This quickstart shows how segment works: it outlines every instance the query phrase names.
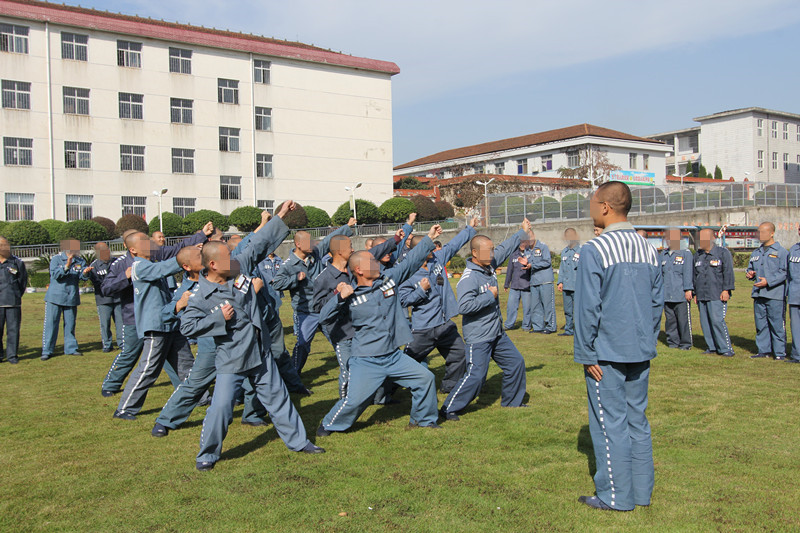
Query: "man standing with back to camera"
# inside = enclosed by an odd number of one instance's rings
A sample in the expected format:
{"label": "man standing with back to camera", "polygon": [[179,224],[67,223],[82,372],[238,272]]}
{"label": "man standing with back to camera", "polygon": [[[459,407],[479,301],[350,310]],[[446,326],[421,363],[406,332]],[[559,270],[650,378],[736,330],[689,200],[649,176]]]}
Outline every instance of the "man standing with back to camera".
{"label": "man standing with back to camera", "polygon": [[590,214],[596,226],[603,229],[602,234],[583,246],[577,273],[575,297],[575,319],[574,360],[584,365],[589,414],[589,425],[596,461],[595,496],[580,496],[579,501],[595,509],[629,511],[637,505],[649,506],[654,483],[654,469],[650,426],[646,416],[650,362],[655,356],[663,303],[663,282],[656,252],[634,229],[626,218],[632,202],[628,185],[613,181],[602,184],[591,197]]}

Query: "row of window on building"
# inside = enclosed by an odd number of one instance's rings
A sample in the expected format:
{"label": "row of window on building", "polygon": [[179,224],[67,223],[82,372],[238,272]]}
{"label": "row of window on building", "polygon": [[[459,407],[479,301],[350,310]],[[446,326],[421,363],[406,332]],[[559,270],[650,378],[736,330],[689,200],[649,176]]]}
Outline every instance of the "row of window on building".
{"label": "row of window on building", "polygon": [[[33,138],[3,137],[3,157],[5,166],[33,166]],[[92,142],[64,141],[64,168],[71,169],[92,169]],[[146,147],[138,145],[120,145],[120,171],[145,172],[145,155]],[[171,148],[171,172],[177,174],[195,174],[195,149]],[[239,128],[221,128],[219,130],[219,143],[221,151],[239,152]],[[256,153],[256,177],[263,178],[273,178],[273,154]]]}
{"label": "row of window on building", "polygon": [[[781,131],[783,140],[789,140],[790,136],[790,128],[791,124],[787,122],[771,121],[771,138],[778,139],[779,129],[779,125]],[[764,119],[757,119],[757,123],[756,128],[757,132],[757,136],[762,137],[764,134]],[[795,129],[796,141],[800,143],[800,123],[792,129]]]}
{"label": "row of window on building", "polygon": [[[5,221],[35,220],[35,193],[5,193]],[[66,221],[91,219],[94,215],[94,195],[81,195],[67,194],[66,199]],[[146,210],[147,196],[121,196],[121,216],[132,214],[139,216],[146,220]],[[182,197],[174,197],[172,203],[172,212],[179,216],[184,217],[196,210],[196,198]],[[229,176],[220,176],[221,195],[224,187],[225,193],[239,199],[241,194],[241,177]],[[271,212],[274,208],[274,200],[257,200],[257,207]]]}
{"label": "row of window on building", "polygon": [[[0,83],[2,94],[2,107],[8,109],[31,110],[31,82],[4,79]],[[64,86],[62,90],[63,114],[90,116],[90,89]],[[119,119],[144,120],[144,94],[118,92],[118,99]],[[170,98],[170,122],[174,124],[193,124],[193,99]],[[272,131],[272,108],[267,107],[255,106],[255,130],[260,131]],[[238,104],[238,88],[233,96]],[[219,83],[227,83],[233,81],[219,79]],[[224,95],[220,91],[220,99]]]}
{"label": "row of window on building", "polygon": [[[0,27],[0,51],[5,52],[24,54],[29,54],[29,27],[2,23]],[[89,35],[61,31],[61,59],[88,62],[89,48]],[[137,68],[142,68],[142,52],[143,44],[139,42],[123,40],[117,40],[117,65],[122,67]],[[169,72],[179,74],[192,75],[192,50],[172,47],[168,49],[168,64]],[[257,83],[270,84],[270,61],[255,59],[254,64],[253,80]],[[220,86],[220,102],[229,103],[238,103],[238,80],[224,80],[233,83],[226,86],[226,96],[223,102],[222,84]]]}
{"label": "row of window on building", "polygon": [[[778,170],[781,163],[784,170],[791,170],[790,153],[782,153],[782,159],[779,163],[779,152],[771,152],[771,168],[774,170]],[[765,169],[764,164],[765,150],[757,150],[757,169]],[[800,173],[800,155],[796,155],[796,171]]]}
{"label": "row of window on building", "polygon": [[[540,157],[538,162],[534,160],[534,164],[529,164],[531,160],[527,159],[519,159],[515,161],[517,175],[528,175],[530,170],[534,173],[545,172],[553,170],[553,160],[552,155],[545,155]],[[640,154],[631,152],[629,155],[629,168],[634,169],[639,169],[639,157],[641,156],[642,170],[649,170],[649,154]],[[567,152],[567,166],[571,168],[581,166],[580,153],[576,151]],[[495,162],[493,165],[493,173],[498,174],[505,174],[506,170],[506,162]],[[482,163],[473,165],[472,169],[475,174],[484,174],[487,170],[487,165]]]}

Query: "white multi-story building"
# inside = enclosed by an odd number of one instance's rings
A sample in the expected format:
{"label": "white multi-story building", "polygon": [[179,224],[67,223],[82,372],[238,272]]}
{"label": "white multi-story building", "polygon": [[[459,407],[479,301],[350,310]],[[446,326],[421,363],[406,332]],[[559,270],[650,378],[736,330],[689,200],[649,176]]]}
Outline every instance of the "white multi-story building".
{"label": "white multi-story building", "polygon": [[549,177],[560,177],[558,170],[562,168],[575,168],[587,161],[597,160],[587,155],[598,151],[604,153],[609,163],[620,169],[618,179],[645,185],[661,185],[665,183],[665,156],[671,149],[660,142],[588,124],[575,126],[449,150],[421,158],[395,167],[395,175],[403,176],[448,178],[472,174],[490,174]]}
{"label": "white multi-story building", "polygon": [[718,165],[725,178],[732,177],[738,180],[747,178],[751,181],[786,183],[800,183],[800,115],[756,107],[750,107],[693,118],[700,126],[648,136],[652,139],[664,142],[674,149],[666,161],[668,174],[684,174],[690,171],[697,172],[700,163],[712,174]]}
{"label": "white multi-story building", "polygon": [[158,199],[152,192],[165,189],[164,210],[183,215],[198,209],[213,209],[226,214],[242,204],[271,208],[275,201],[290,198],[331,211],[350,197],[343,187],[362,181],[361,194],[378,201],[392,196],[392,126],[391,77],[400,71],[394,63],[355,57],[299,43],[35,1],[0,0],[0,77],[3,89],[0,122],[3,150],[0,184],[5,203],[2,215],[5,220],[57,218],[67,220],[104,216],[114,219],[131,212],[151,219],[158,214]]}

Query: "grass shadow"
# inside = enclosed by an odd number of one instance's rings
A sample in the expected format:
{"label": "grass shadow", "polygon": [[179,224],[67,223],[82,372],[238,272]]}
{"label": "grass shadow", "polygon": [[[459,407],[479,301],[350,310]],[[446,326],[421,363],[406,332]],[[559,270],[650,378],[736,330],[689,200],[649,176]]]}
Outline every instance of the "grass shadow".
{"label": "grass shadow", "polygon": [[577,436],[577,441],[576,446],[577,450],[586,456],[590,475],[593,477],[596,472],[596,458],[594,452],[590,431],[588,424],[581,427]]}

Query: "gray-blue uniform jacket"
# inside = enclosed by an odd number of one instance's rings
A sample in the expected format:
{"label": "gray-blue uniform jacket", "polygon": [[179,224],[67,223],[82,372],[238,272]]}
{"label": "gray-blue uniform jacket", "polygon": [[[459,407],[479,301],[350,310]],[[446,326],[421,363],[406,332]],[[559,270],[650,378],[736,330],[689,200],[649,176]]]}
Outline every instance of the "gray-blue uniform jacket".
{"label": "gray-blue uniform jacket", "polygon": [[559,268],[558,281],[562,286],[562,291],[575,291],[575,287],[577,272],[581,250],[581,244],[574,247],[567,246],[561,253],[561,260]]}
{"label": "gray-blue uniform jacket", "polygon": [[135,323],[138,334],[142,336],[149,331],[160,332],[169,332],[175,330],[175,324],[163,322],[161,315],[164,306],[170,302],[172,295],[166,281],[166,276],[172,276],[183,269],[175,258],[155,263],[145,258],[135,257],[131,273],[131,278],[134,294]]}
{"label": "gray-blue uniform jacket", "polygon": [[[320,313],[322,308],[329,299],[334,296],[337,287],[341,282],[352,284],[352,279],[349,272],[343,272],[329,263],[324,270],[320,273],[314,281],[314,294],[312,308],[313,313]],[[329,340],[335,345],[343,341],[352,339],[355,331],[348,314],[343,312],[337,314],[334,322],[322,326]],[[385,255],[394,252],[395,244],[393,238],[375,246],[368,251],[378,260]]]}
{"label": "gray-blue uniform jacket", "polygon": [[74,257],[72,263],[69,268],[66,267],[68,259],[66,252],[62,252],[52,257],[50,264],[50,283],[45,296],[45,301],[54,304],[69,307],[80,306],[79,281],[84,281],[89,278],[83,275],[83,271],[87,266],[85,260],[78,256]]}
{"label": "gray-blue uniform jacket", "polygon": [[267,257],[258,264],[257,271],[258,276],[264,281],[266,290],[268,288],[268,299],[270,303],[276,310],[279,309],[282,304],[281,293],[274,288],[271,282],[283,263],[283,258],[276,256],[272,258]]}
{"label": "gray-blue uniform jacket", "polygon": [[329,299],[320,312],[320,323],[329,326],[335,322],[339,313],[348,313],[355,331],[351,347],[351,357],[375,357],[394,353],[400,346],[411,342],[413,338],[407,317],[407,313],[400,304],[396,289],[418,269],[435,246],[427,235],[411,250],[403,261],[388,269],[368,287],[358,286],[349,298],[343,300],[340,295]]}
{"label": "gray-blue uniform jacket", "polygon": [[662,272],[655,249],[637,234],[630,223],[622,222],[608,226],[601,235],[589,241],[583,246],[577,273],[575,296],[575,320],[574,359],[577,363],[593,365],[601,361],[631,363],[648,361],[656,357],[656,347],[664,301]]}
{"label": "gray-blue uniform jacket", "polygon": [[[433,253],[433,258],[428,261],[427,268],[420,268],[407,280],[400,285],[398,290],[401,306],[411,308],[412,331],[416,331],[430,329],[441,325],[458,315],[458,304],[456,298],[446,274],[445,267],[453,256],[476,235],[476,230],[472,226],[467,226],[438,251]],[[422,278],[429,278],[430,288],[426,292],[420,285]],[[439,286],[437,279],[440,275],[444,282]]]}
{"label": "gray-blue uniform jacket", "polygon": [[17,307],[21,305],[21,297],[25,292],[27,285],[28,277],[26,268],[24,262],[17,257],[12,255],[4,262],[0,263],[0,306],[5,307]]}
{"label": "gray-blue uniform jacket", "polygon": [[[800,306],[800,242],[791,247],[788,253],[787,284],[787,304],[794,306]],[[800,344],[800,338],[797,343]]]}
{"label": "gray-blue uniform jacket", "polygon": [[[241,275],[222,284],[209,282],[202,273],[198,282],[200,288],[193,292],[181,318],[180,332],[185,336],[199,339],[205,336],[214,338],[216,356],[215,361],[217,372],[225,374],[243,373],[258,367],[262,364],[262,357],[269,353],[272,341],[249,276]],[[253,272],[260,260],[278,247],[290,231],[280,217],[275,216],[261,230],[253,234],[245,250],[236,257],[242,272]],[[228,303],[234,308],[234,316],[227,322],[219,308]]]}
{"label": "gray-blue uniform jacket", "polygon": [[[325,269],[321,258],[329,252],[330,241],[333,236],[340,235],[352,236],[352,230],[348,225],[344,225],[331,233],[315,247],[305,261],[300,259],[294,252],[289,256],[275,275],[272,282],[274,288],[279,291],[289,289],[293,311],[308,314],[312,313],[312,305],[314,293],[313,280]],[[305,272],[305,278],[300,281],[296,278],[300,272]]]}
{"label": "gray-blue uniform jacket", "polygon": [[535,245],[526,251],[526,256],[531,266],[531,287],[554,282],[554,273],[552,267],[552,260],[549,249],[546,244],[540,241],[536,241]]}
{"label": "gray-blue uniform jacket", "polygon": [[694,256],[693,281],[695,295],[698,301],[714,301],[719,300],[722,291],[734,291],[735,285],[732,257],[728,249],[714,245],[708,253],[698,248]]}
{"label": "gray-blue uniform jacket", "polygon": [[660,263],[662,271],[664,290],[664,298],[665,302],[674,303],[681,303],[686,301],[685,292],[694,290],[693,279],[693,257],[690,251],[686,250],[678,250],[676,251],[665,249],[660,252]]}
{"label": "gray-blue uniform jacket", "polygon": [[[185,276],[183,281],[174,293],[171,301],[164,306],[161,315],[162,320],[175,330],[179,328],[180,324],[180,319],[183,315],[185,308],[178,313],[175,312],[176,305],[186,291],[191,291],[196,294],[199,289],[199,282],[192,280]],[[208,336],[197,338],[198,353],[215,353],[215,345],[213,337]]]}
{"label": "gray-blue uniform jacket", "polygon": [[495,247],[494,256],[489,267],[485,268],[468,260],[464,273],[457,284],[458,312],[463,315],[462,324],[464,341],[468,344],[492,341],[503,334],[502,317],[499,302],[488,289],[491,286],[498,287],[496,272],[497,266],[502,264],[520,245],[521,240],[527,238],[527,234],[524,230],[520,230],[505,241]]}
{"label": "gray-blue uniform jacket", "polygon": [[783,300],[785,296],[787,271],[788,253],[777,241],[767,247],[763,245],[751,253],[748,269],[756,272],[756,276],[753,282],[757,282],[759,277],[765,277],[768,286],[762,288],[752,287],[752,298],[762,298],[774,300]]}
{"label": "gray-blue uniform jacket", "polygon": [[531,270],[522,268],[518,261],[522,257],[528,258],[526,253],[516,249],[511,255],[509,259],[505,277],[504,288],[510,288],[516,290],[530,291],[530,280]]}
{"label": "gray-blue uniform jacket", "polygon": [[115,295],[105,295],[102,290],[102,283],[106,276],[108,275],[110,267],[113,264],[114,260],[113,258],[108,261],[97,259],[91,263],[93,270],[89,272],[88,276],[94,287],[95,301],[98,305],[119,303],[120,301],[119,297]]}

